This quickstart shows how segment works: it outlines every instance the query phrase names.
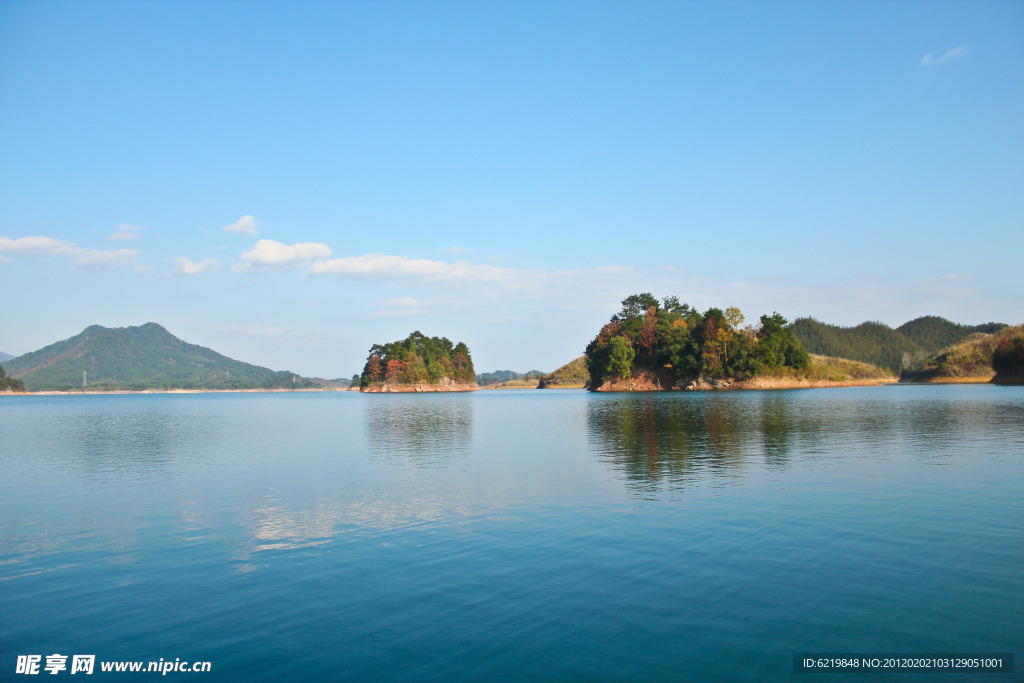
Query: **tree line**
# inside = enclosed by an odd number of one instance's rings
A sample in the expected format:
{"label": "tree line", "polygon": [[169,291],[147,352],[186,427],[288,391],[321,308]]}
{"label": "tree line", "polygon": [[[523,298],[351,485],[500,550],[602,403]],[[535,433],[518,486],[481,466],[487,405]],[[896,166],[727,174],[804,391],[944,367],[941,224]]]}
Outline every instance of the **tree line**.
{"label": "tree line", "polygon": [[787,320],[779,314],[762,315],[757,328],[744,325],[745,318],[738,308],[710,308],[702,313],[671,295],[659,302],[650,292],[629,296],[621,302],[622,307],[586,347],[587,367],[590,374],[590,388],[595,389],[605,382],[628,378],[636,372],[669,370],[677,377],[706,377],[711,378],[742,377],[784,368],[804,369],[809,361],[809,354],[787,325]]}
{"label": "tree line", "polygon": [[469,349],[464,342],[454,343],[446,337],[428,337],[416,330],[405,339],[385,344],[374,344],[370,349],[368,358],[358,382],[362,388],[382,383],[397,384],[417,384],[422,383],[439,384],[446,380],[461,384],[474,384],[475,374]]}
{"label": "tree line", "polygon": [[861,361],[889,369],[895,372],[920,369],[928,357],[977,333],[993,334],[1006,327],[1003,323],[992,322],[973,326],[958,324],[937,316],[923,316],[903,324],[894,329],[880,322],[865,322],[851,328],[827,324],[810,318],[799,318],[792,323],[793,332],[805,347],[812,353]]}
{"label": "tree line", "polygon": [[25,391],[23,384],[21,380],[8,377],[2,366],[0,366],[0,391],[8,391],[21,392]]}

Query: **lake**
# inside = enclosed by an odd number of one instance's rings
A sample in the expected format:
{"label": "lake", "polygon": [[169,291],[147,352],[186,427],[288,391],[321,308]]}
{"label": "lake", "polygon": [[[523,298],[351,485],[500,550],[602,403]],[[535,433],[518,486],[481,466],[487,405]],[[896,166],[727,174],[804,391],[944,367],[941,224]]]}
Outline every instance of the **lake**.
{"label": "lake", "polygon": [[17,656],[95,654],[97,677],[101,661],[207,661],[210,673],[168,673],[172,680],[863,680],[863,674],[794,674],[793,653],[1022,653],[1024,636],[1024,388],[967,385],[713,393],[601,394],[562,390],[403,395],[342,393],[38,396],[0,398],[0,679],[33,680],[14,675]]}

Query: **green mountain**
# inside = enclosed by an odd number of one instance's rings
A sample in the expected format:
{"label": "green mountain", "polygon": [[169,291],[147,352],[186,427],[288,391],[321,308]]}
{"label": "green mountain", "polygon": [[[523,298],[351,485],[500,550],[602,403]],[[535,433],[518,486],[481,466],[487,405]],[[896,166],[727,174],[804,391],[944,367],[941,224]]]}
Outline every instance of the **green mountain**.
{"label": "green mountain", "polygon": [[992,322],[973,326],[958,324],[937,316],[923,316],[899,326],[896,331],[920,345],[931,353],[959,343],[967,339],[971,335],[976,333],[993,334],[1007,327],[1006,324]]}
{"label": "green mountain", "polygon": [[992,334],[1007,326],[1001,323],[990,323],[973,326],[961,325],[937,316],[924,316],[906,323],[894,329],[880,322],[866,322],[851,328],[826,324],[811,318],[798,318],[790,326],[797,338],[810,353],[859,361],[889,369],[895,372],[919,367],[925,358],[978,332]]}
{"label": "green mountain", "polygon": [[500,370],[492,372],[477,374],[475,379],[480,386],[488,386],[516,380],[522,380],[539,379],[544,373],[540,371],[534,370],[524,373],[520,373],[509,370]]}
{"label": "green mountain", "polygon": [[28,391],[82,389],[84,372],[87,387],[102,390],[126,389],[131,390],[184,388],[199,389],[305,388],[316,384],[285,371],[281,372],[231,359],[207,348],[185,342],[171,334],[162,326],[151,322],[138,327],[110,328],[94,325],[75,336],[13,359],[5,364],[9,376],[21,379]]}

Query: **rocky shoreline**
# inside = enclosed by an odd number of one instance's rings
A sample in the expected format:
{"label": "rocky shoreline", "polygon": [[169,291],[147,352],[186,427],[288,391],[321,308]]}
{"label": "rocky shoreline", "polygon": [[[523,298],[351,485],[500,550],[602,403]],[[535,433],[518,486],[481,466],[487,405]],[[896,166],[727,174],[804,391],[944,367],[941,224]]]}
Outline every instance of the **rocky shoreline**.
{"label": "rocky shoreline", "polygon": [[386,383],[376,384],[366,387],[360,388],[359,391],[365,393],[428,393],[467,392],[480,390],[479,386],[475,384],[456,383],[452,382],[435,384],[421,383],[412,385],[406,384],[392,384]]}
{"label": "rocky shoreline", "polygon": [[692,377],[666,381],[662,378],[645,375],[604,383],[595,390],[601,392],[695,391],[762,390],[875,386],[897,384],[896,378],[878,379],[816,380],[780,377],[755,377],[738,380],[723,378]]}

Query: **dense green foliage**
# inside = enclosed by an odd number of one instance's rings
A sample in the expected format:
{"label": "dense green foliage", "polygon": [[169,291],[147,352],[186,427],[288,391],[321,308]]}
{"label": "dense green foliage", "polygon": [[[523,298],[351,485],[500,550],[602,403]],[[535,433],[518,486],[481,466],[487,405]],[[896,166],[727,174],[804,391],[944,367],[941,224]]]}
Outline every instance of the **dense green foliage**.
{"label": "dense green foliage", "polygon": [[797,338],[812,353],[861,361],[896,371],[920,368],[926,357],[944,348],[963,341],[973,334],[981,332],[991,334],[1007,326],[1000,323],[990,323],[973,326],[961,325],[936,316],[924,316],[906,323],[895,329],[878,322],[866,322],[852,328],[847,328],[825,324],[811,318],[796,319],[791,326]]}
{"label": "dense green foliage", "polygon": [[454,345],[448,338],[428,337],[416,330],[405,339],[382,345],[376,343],[372,346],[361,376],[361,388],[381,383],[408,385],[427,383],[436,384],[451,382],[462,384],[475,384],[475,375],[469,348],[462,341]]}
{"label": "dense green foliage", "polygon": [[992,322],[971,326],[954,323],[944,318],[937,316],[922,316],[897,327],[896,331],[931,353],[963,341],[975,333],[993,334],[1007,327],[1006,324]]}
{"label": "dense green foliage", "polygon": [[677,377],[731,377],[748,376],[781,368],[805,368],[810,357],[787,325],[787,320],[777,313],[761,316],[758,329],[743,325],[744,317],[737,308],[710,308],[702,314],[672,295],[659,302],[649,292],[628,297],[622,301],[622,308],[586,347],[587,367],[591,380],[590,388],[595,389],[605,382],[629,377],[638,371],[660,372],[667,369]]}
{"label": "dense green foliage", "polygon": [[4,368],[0,365],[0,392],[6,391],[21,392],[25,390],[22,381],[14,378],[7,377]]}
{"label": "dense green foliage", "polygon": [[8,364],[8,372],[22,379],[29,391],[82,389],[83,385],[83,372],[87,373],[87,388],[94,390],[197,389],[303,388],[315,385],[286,371],[280,372],[234,360],[204,347],[183,342],[155,322],[136,327],[109,328],[93,325],[74,337],[21,356]]}
{"label": "dense green foliage", "polygon": [[483,373],[476,375],[476,381],[481,386],[487,386],[519,380],[538,379],[545,374],[540,371],[534,370],[523,373],[519,373],[509,370],[499,371],[487,373]]}
{"label": "dense green foliage", "polygon": [[1012,338],[1005,337],[1000,340],[993,353],[992,360],[992,366],[998,375],[1002,375],[1014,377],[1024,377],[1024,337],[1017,336]]}

